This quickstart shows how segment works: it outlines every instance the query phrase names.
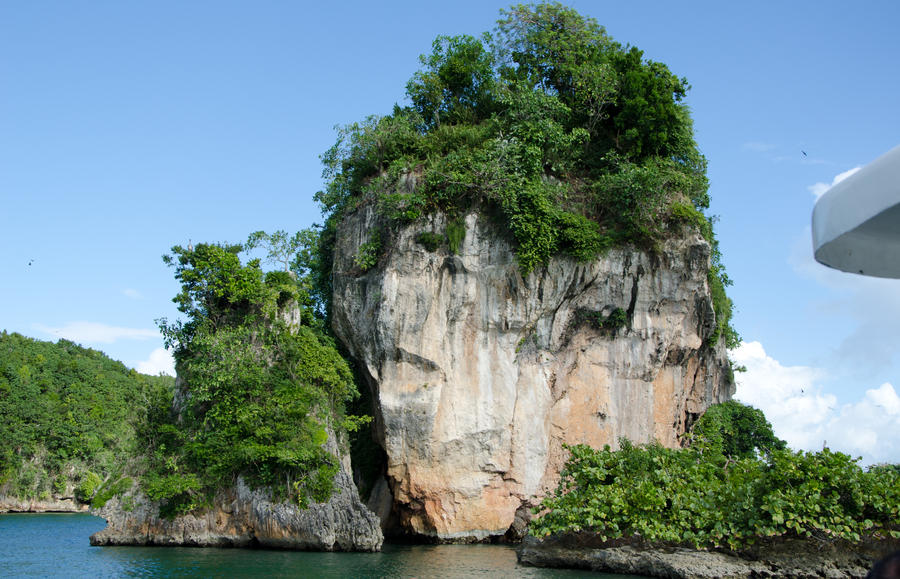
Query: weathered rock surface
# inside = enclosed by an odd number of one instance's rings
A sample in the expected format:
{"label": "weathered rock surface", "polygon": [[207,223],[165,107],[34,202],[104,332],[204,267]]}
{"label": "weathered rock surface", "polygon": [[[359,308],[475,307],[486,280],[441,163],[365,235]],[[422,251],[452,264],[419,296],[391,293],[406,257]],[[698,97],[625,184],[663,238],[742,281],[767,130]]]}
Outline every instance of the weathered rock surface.
{"label": "weathered rock surface", "polygon": [[27,512],[38,513],[61,512],[86,512],[89,507],[87,505],[76,502],[73,497],[52,497],[48,500],[26,500],[5,496],[0,496],[0,513],[10,512],[15,513],[23,513]]}
{"label": "weathered rock surface", "polygon": [[[123,497],[116,497],[92,513],[107,519],[108,527],[90,537],[91,545],[133,545],[261,547],[304,550],[343,551],[377,551],[381,549],[383,536],[379,517],[363,504],[352,478],[349,454],[343,452],[338,436],[330,424],[331,417],[325,413],[320,419],[328,435],[323,448],[339,461],[339,469],[335,477],[333,493],[328,502],[311,504],[304,510],[294,503],[274,500],[269,489],[251,489],[239,476],[233,486],[219,490],[210,508],[170,519],[159,517],[159,504],[135,490]],[[190,400],[191,390],[182,376],[178,374],[172,408],[180,416]],[[300,325],[300,310],[296,303],[288,303],[279,313],[283,321],[296,330]]]}
{"label": "weathered rock surface", "polygon": [[[235,487],[217,495],[212,508],[199,514],[189,514],[169,520],[159,516],[158,504],[139,494],[123,499],[115,498],[93,514],[106,518],[108,527],[90,537],[91,545],[155,545],[172,546],[261,547],[306,550],[379,551],[383,540],[378,518],[360,502],[356,489],[346,470],[342,469],[336,477],[334,496],[326,503],[313,503],[306,510],[289,503],[272,501],[268,493],[251,489],[239,478]],[[126,510],[123,501],[131,501]]]}
{"label": "weathered rock surface", "polygon": [[[656,439],[668,446],[677,446],[680,436],[708,405],[728,399],[733,391],[724,345],[707,346],[716,321],[707,285],[710,247],[699,235],[672,239],[654,254],[619,248],[587,264],[559,257],[523,278],[509,244],[488,221],[472,213],[465,218],[466,234],[457,255],[443,248],[430,252],[415,240],[422,231],[443,232],[446,225],[441,214],[393,233],[377,266],[364,272],[353,261],[360,248],[381,225],[373,207],[363,207],[345,217],[338,230],[334,267],[334,331],[364,368],[375,398],[377,436],[388,457],[387,478],[403,527],[409,532],[446,539],[475,539],[504,534],[527,508],[554,486],[567,454],[562,444],[616,445],[620,436],[642,443]],[[579,312],[611,313],[618,307],[627,312],[627,326],[605,331],[579,321]]]}
{"label": "weathered rock surface", "polygon": [[605,543],[588,534],[569,534],[540,540],[527,536],[518,550],[519,563],[543,567],[588,569],[599,572],[629,574],[682,579],[773,577],[817,578],[826,577],[834,579],[864,577],[875,562],[900,548],[900,541],[892,539],[871,540],[856,544],[841,541],[823,542],[810,539],[774,540],[763,543],[741,554],[698,550],[676,547],[661,548]]}

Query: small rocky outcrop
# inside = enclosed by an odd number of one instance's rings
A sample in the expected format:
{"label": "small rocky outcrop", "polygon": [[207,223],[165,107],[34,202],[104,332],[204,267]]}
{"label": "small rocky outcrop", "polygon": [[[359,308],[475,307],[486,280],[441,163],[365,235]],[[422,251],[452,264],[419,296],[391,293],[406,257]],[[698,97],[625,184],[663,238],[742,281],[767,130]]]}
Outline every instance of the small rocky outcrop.
{"label": "small rocky outcrop", "polygon": [[[709,346],[716,320],[707,283],[711,247],[697,234],[675,235],[652,254],[628,248],[615,249],[589,263],[560,257],[523,277],[510,244],[496,226],[474,211],[465,217],[465,236],[457,251],[422,243],[422,233],[443,234],[448,224],[440,213],[397,230],[388,228],[371,205],[347,214],[338,227],[333,273],[333,329],[363,369],[374,397],[376,437],[387,454],[386,484],[378,487],[391,494],[394,515],[405,532],[448,540],[474,540],[523,530],[531,506],[556,485],[567,455],[564,444],[613,445],[623,436],[640,443],[655,439],[671,447],[709,405],[729,399],[734,389],[724,345]],[[356,257],[380,230],[382,251],[378,264],[364,271]],[[373,501],[383,505],[386,497],[378,496]]]}
{"label": "small rocky outcrop", "polygon": [[659,547],[615,541],[603,542],[589,533],[574,533],[539,539],[527,536],[518,550],[519,563],[540,567],[585,569],[607,573],[631,574],[678,579],[695,579],[720,578],[735,579],[769,577],[819,578],[826,577],[837,579],[864,577],[877,561],[900,548],[900,540],[890,539],[865,540],[856,544],[840,541],[824,541],[812,539],[783,539],[761,540],[757,545],[739,553],[699,550],[675,546]]}
{"label": "small rocky outcrop", "polygon": [[212,507],[201,512],[168,519],[159,516],[159,505],[139,493],[115,498],[93,513],[106,519],[109,526],[89,538],[92,545],[159,545],[166,546],[261,547],[306,550],[341,551],[380,551],[383,540],[378,518],[360,502],[357,492],[345,464],[336,476],[334,493],[327,503],[312,503],[307,509],[301,509],[296,504],[274,501],[266,490],[251,490],[240,477],[234,487],[221,492],[216,497]]}
{"label": "small rocky outcrop", "polygon": [[87,512],[90,506],[75,501],[74,497],[60,497],[54,496],[46,500],[33,499],[29,500],[6,496],[0,496],[0,513],[27,513],[25,512],[36,513],[71,512]]}

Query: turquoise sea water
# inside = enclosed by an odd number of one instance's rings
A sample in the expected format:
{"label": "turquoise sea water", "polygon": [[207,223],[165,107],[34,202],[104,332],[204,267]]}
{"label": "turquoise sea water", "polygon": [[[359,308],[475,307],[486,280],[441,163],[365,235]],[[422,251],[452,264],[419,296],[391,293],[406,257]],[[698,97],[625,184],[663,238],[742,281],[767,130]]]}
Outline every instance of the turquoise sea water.
{"label": "turquoise sea water", "polygon": [[541,569],[517,566],[514,548],[498,545],[386,545],[382,553],[324,553],[262,550],[147,547],[94,547],[89,545],[88,536],[106,526],[102,519],[84,514],[2,514],[0,518],[0,577],[309,577],[313,578],[350,577],[449,577],[534,578],[625,577],[578,571]]}

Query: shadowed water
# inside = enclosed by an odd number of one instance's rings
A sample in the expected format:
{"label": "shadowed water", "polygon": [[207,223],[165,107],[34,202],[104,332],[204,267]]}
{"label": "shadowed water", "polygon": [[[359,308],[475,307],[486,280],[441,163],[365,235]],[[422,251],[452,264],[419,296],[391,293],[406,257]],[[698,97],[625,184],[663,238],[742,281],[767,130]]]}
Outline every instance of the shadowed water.
{"label": "shadowed water", "polygon": [[0,577],[332,577],[490,577],[498,579],[505,577],[626,577],[578,571],[541,569],[517,565],[515,551],[512,547],[496,545],[386,545],[382,553],[328,553],[238,549],[135,547],[92,547],[87,537],[106,526],[102,519],[84,514],[0,514]]}

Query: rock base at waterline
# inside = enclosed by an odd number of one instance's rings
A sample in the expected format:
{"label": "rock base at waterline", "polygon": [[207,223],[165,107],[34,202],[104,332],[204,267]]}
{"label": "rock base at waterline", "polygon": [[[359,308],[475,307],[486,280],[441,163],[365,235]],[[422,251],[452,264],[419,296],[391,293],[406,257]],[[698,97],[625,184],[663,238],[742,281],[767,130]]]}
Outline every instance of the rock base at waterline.
{"label": "rock base at waterline", "polygon": [[148,500],[141,495],[133,496],[127,511],[120,500],[114,499],[103,508],[93,513],[107,519],[108,527],[90,537],[91,545],[148,545],[214,547],[260,547],[303,550],[340,551],[379,551],[384,540],[378,518],[360,502],[354,485],[345,472],[340,471],[335,482],[335,492],[328,502],[311,504],[306,510],[289,503],[275,502],[263,491],[249,489],[240,478],[234,488],[217,496],[212,507],[198,514],[189,514],[167,519],[159,516],[157,503]]}
{"label": "rock base at waterline", "polygon": [[519,563],[542,567],[587,569],[599,572],[629,574],[682,579],[773,577],[816,578],[826,577],[835,579],[865,577],[875,562],[900,548],[900,539],[867,540],[856,545],[842,541],[824,542],[811,539],[785,539],[764,541],[740,554],[675,547],[656,547],[613,541],[602,542],[596,537],[590,535],[568,534],[540,539],[526,537],[518,551]]}
{"label": "rock base at waterline", "polygon": [[75,513],[88,511],[88,505],[76,502],[73,498],[67,497],[54,497],[48,500],[26,500],[13,497],[4,496],[0,496],[0,513]]}

